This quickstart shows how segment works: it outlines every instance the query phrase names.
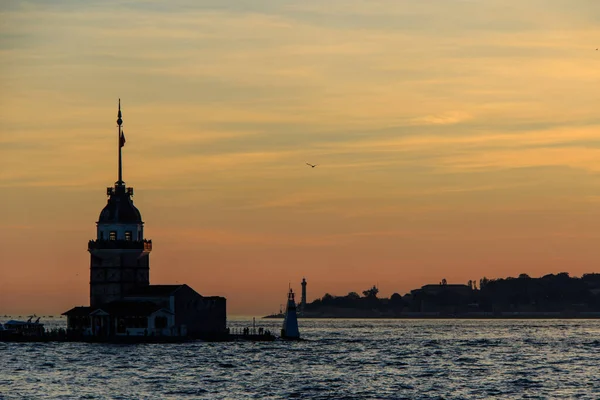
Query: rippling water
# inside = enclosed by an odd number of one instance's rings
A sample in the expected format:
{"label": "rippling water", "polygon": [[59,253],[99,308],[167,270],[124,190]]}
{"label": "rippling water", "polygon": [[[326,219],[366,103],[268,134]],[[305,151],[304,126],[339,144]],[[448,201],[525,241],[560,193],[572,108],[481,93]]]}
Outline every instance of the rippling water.
{"label": "rippling water", "polygon": [[[308,342],[257,342],[119,345],[68,343],[33,344],[21,343],[0,343],[0,398],[120,399],[251,398],[381,399],[458,398],[600,398],[600,320],[536,320],[530,321],[484,320],[300,320],[301,332]],[[259,320],[256,324],[275,331],[280,329],[280,320]],[[229,322],[232,327],[251,326],[250,320],[236,319]],[[48,326],[64,322],[46,321]]]}

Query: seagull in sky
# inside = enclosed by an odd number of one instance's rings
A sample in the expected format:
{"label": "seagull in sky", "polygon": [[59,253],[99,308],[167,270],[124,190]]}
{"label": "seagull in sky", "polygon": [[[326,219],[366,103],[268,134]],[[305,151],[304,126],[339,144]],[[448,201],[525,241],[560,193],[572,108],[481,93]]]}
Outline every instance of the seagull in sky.
{"label": "seagull in sky", "polygon": [[314,168],[319,164],[314,164],[314,165],[307,162],[306,164],[312,168]]}

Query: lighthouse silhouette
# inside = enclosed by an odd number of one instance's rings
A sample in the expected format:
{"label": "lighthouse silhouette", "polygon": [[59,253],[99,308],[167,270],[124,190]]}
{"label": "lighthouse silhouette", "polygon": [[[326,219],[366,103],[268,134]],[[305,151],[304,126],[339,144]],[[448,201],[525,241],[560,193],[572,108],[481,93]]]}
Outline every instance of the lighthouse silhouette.
{"label": "lighthouse silhouette", "polygon": [[300,337],[298,326],[297,316],[296,305],[294,298],[294,291],[290,288],[289,290],[285,316],[281,333],[281,338],[294,340],[295,339],[299,339]]}

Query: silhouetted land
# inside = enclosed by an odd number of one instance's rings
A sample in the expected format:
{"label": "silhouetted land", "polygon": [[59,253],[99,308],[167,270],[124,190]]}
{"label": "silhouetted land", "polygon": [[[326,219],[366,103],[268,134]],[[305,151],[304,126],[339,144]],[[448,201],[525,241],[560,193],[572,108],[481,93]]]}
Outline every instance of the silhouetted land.
{"label": "silhouetted land", "polygon": [[[362,295],[352,292],[345,296],[334,296],[329,293],[307,305],[300,315],[305,318],[600,318],[600,274],[586,274],[581,277],[570,277],[568,273],[546,275],[539,278],[532,278],[523,273],[517,278],[491,279],[483,278],[478,282],[470,281],[466,284],[447,284],[445,279],[438,284],[426,285],[403,296],[395,292],[390,298],[379,298],[376,286],[364,291]],[[272,318],[279,317],[273,314]]]}

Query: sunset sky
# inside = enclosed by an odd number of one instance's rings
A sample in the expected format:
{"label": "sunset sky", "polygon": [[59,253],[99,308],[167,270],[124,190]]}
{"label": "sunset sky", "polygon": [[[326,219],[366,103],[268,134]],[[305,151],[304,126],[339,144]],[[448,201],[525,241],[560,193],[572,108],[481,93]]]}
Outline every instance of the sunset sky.
{"label": "sunset sky", "polygon": [[0,5],[0,314],[20,313],[55,314],[89,302],[89,239],[95,238],[95,223],[106,202],[106,188],[117,180],[117,100],[121,97],[124,123],[124,181],[135,188],[134,200],[145,222],[145,235],[155,244],[150,259],[150,283],[187,283],[201,294],[227,296],[229,315],[260,315],[278,310],[290,283],[299,293],[302,276],[307,277],[309,302],[327,292],[342,295],[378,284],[384,297],[445,279],[450,283],[464,283],[472,279],[567,272],[574,275],[600,271],[600,50],[600,2],[596,0],[376,0],[120,1],[96,1],[9,1]]}

